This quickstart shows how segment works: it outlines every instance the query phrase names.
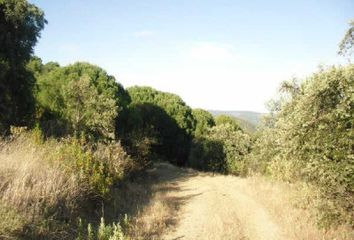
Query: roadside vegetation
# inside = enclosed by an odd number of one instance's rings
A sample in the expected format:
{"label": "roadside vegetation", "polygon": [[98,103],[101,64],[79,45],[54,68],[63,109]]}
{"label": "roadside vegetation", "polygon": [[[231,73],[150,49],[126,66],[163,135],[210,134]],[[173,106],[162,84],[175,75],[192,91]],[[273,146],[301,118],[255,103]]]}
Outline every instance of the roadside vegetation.
{"label": "roadside vegetation", "polygon": [[[303,186],[301,207],[315,209],[312,216],[323,230],[338,227],[354,228],[354,129],[354,65],[325,67],[302,81],[289,81],[282,84],[279,98],[270,102],[270,113],[264,117],[263,122],[256,133],[230,116],[222,115],[214,118],[207,110],[191,108],[177,95],[156,90],[152,88],[137,86],[126,89],[112,76],[99,66],[84,62],[61,66],[55,62],[43,63],[41,59],[33,55],[33,49],[46,23],[43,11],[24,0],[0,0],[0,228],[0,238],[17,239],[147,239],[160,236],[168,218],[172,213],[171,206],[165,206],[148,186],[149,181],[141,179],[147,169],[158,161],[167,161],[178,166],[194,168],[198,170],[246,177],[254,175],[260,175],[298,186]],[[340,47],[340,53],[349,57],[353,48],[353,22]],[[164,210],[158,218],[149,215],[159,207],[147,203],[149,199],[156,200]],[[137,212],[140,206],[155,206]]]}

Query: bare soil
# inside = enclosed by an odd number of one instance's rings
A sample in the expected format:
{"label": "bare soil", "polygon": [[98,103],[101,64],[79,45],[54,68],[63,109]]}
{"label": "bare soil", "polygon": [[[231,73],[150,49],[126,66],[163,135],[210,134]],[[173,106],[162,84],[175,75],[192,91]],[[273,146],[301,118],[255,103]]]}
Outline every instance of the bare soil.
{"label": "bare soil", "polygon": [[166,163],[160,163],[155,165],[154,169],[149,170],[149,174],[157,180],[154,185],[154,196],[143,212],[141,219],[145,219],[145,226],[158,222],[159,224],[149,227],[147,233],[156,228],[160,229],[159,234],[149,235],[144,234],[144,239],[185,240],[209,240],[248,239],[252,240],[303,239],[352,239],[353,235],[348,229],[337,229],[333,231],[319,230],[311,219],[309,210],[296,208],[291,201],[291,195],[293,191],[289,185],[280,183],[275,183],[262,178],[242,178],[217,174],[205,173],[189,169],[182,169]]}
{"label": "bare soil", "polygon": [[[237,183],[238,178],[229,176],[217,175],[202,173],[197,174],[192,170],[183,170],[186,177],[174,180],[180,189],[173,194],[175,198],[184,199],[184,203],[177,214],[179,215],[179,220],[177,226],[165,234],[162,238],[167,240],[178,239],[211,239],[215,240],[220,239],[287,239],[281,231],[281,229],[272,219],[265,208],[252,197],[243,192],[240,188]],[[168,176],[170,171],[182,171],[170,166],[163,167],[160,164],[159,169],[161,175]]]}

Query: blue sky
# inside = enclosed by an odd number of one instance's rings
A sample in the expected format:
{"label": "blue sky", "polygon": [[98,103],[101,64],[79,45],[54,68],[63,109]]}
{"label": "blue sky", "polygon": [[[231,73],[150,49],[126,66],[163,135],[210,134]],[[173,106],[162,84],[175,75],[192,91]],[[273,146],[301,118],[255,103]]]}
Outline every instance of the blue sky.
{"label": "blue sky", "polygon": [[240,1],[199,1],[195,0],[179,1],[142,1],[94,0],[63,0],[59,1],[37,0],[29,0],[45,11],[48,24],[42,33],[41,38],[35,49],[35,53],[45,61],[56,61],[63,65],[79,61],[86,61],[99,65],[126,87],[134,85],[145,85],[178,94],[191,106],[208,109],[265,111],[265,102],[275,95],[279,82],[295,77],[304,77],[317,69],[320,64],[325,65],[345,63],[344,59],[337,56],[338,45],[348,26],[349,20],[354,18],[354,0],[332,0],[262,1],[258,0]]}

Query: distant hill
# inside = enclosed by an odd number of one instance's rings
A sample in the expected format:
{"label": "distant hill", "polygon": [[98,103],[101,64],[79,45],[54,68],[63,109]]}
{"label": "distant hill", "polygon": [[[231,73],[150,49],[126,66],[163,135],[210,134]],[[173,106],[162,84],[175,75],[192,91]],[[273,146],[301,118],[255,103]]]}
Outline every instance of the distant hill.
{"label": "distant hill", "polygon": [[222,115],[226,115],[235,117],[239,122],[241,127],[242,128],[247,132],[253,133],[256,129],[256,128],[260,123],[260,121],[264,113],[255,112],[251,111],[227,111],[213,110],[209,110],[210,113],[215,116]]}
{"label": "distant hill", "polygon": [[257,126],[258,125],[259,125],[261,118],[264,114],[264,113],[255,112],[251,111],[227,111],[213,110],[209,110],[210,113],[216,116],[221,115],[226,115],[233,116],[240,119],[245,120]]}

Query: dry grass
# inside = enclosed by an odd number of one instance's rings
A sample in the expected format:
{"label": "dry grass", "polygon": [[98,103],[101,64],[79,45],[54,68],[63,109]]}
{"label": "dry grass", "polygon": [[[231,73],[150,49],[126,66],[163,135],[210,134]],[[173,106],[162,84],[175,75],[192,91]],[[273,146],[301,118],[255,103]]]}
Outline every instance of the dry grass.
{"label": "dry grass", "polygon": [[[173,204],[173,198],[170,192],[166,191],[164,192],[156,192],[153,196],[150,202],[143,208],[139,211],[137,215],[132,222],[132,230],[130,235],[134,239],[160,239],[163,232],[175,223],[175,219],[176,205]],[[159,187],[168,188],[168,184],[160,184]]]}
{"label": "dry grass", "polygon": [[[155,195],[152,182],[143,181],[139,183],[128,180],[118,186],[126,185],[123,189],[119,187],[113,189],[115,193],[112,198],[103,199],[96,194],[88,176],[78,169],[72,168],[70,162],[75,162],[75,158],[80,156],[73,153],[76,149],[66,141],[56,140],[39,141],[34,132],[24,131],[10,139],[0,140],[0,239],[74,239],[77,233],[77,218],[79,217],[94,224],[99,224],[98,220],[102,216],[101,203],[105,203],[106,207],[104,216],[107,217],[107,221],[118,222],[123,214],[114,213],[127,213],[134,217],[131,226],[136,236],[146,240],[146,236],[156,236],[160,234],[164,220],[169,214],[164,206],[162,194]],[[106,163],[112,176],[119,182],[124,180],[125,174],[135,170],[132,159],[125,153],[118,142],[109,146],[98,144],[92,155],[98,161]],[[147,208],[139,207],[149,204],[150,200],[154,204]],[[150,220],[145,217],[145,213],[150,216]],[[109,216],[108,212],[113,212],[113,216]],[[117,182],[113,182],[110,187],[114,186]],[[146,213],[148,211],[154,214]]]}
{"label": "dry grass", "polygon": [[[179,191],[179,189],[174,182],[174,180],[179,178],[175,172],[168,172],[172,174],[165,175],[158,169],[147,170],[145,173],[140,173],[123,183],[115,190],[113,206],[106,206],[106,219],[115,220],[116,222],[120,215],[121,221],[124,214],[128,215],[130,219],[129,221],[130,225],[127,232],[131,239],[137,240],[142,239],[161,239],[164,232],[176,224],[178,215],[176,214],[182,203],[175,197],[175,193]],[[107,213],[113,213],[113,216],[109,216]],[[112,210],[113,208],[117,211]]]}
{"label": "dry grass", "polygon": [[338,239],[354,239],[354,231],[348,226],[340,226],[334,230],[334,228],[325,230],[323,229],[319,229],[316,223],[315,212],[312,207],[314,204],[311,195],[315,191],[307,186],[290,184],[272,181],[263,177],[251,177],[240,180],[240,188],[247,194],[253,197],[267,209],[275,221],[281,226],[284,233],[287,236],[291,239],[309,239],[313,240]]}
{"label": "dry grass", "polygon": [[[49,219],[68,219],[73,211],[77,208],[78,200],[84,196],[86,191],[86,187],[75,174],[65,171],[59,161],[51,161],[51,157],[56,151],[59,145],[56,141],[39,144],[34,141],[31,135],[27,134],[23,134],[10,141],[1,141],[0,146],[0,204],[11,210],[2,212],[2,219],[0,219],[0,236],[11,236],[11,232],[24,232],[27,227],[36,224],[41,224]],[[16,224],[10,224],[8,223],[15,220]],[[45,226],[39,231],[45,231]]]}

